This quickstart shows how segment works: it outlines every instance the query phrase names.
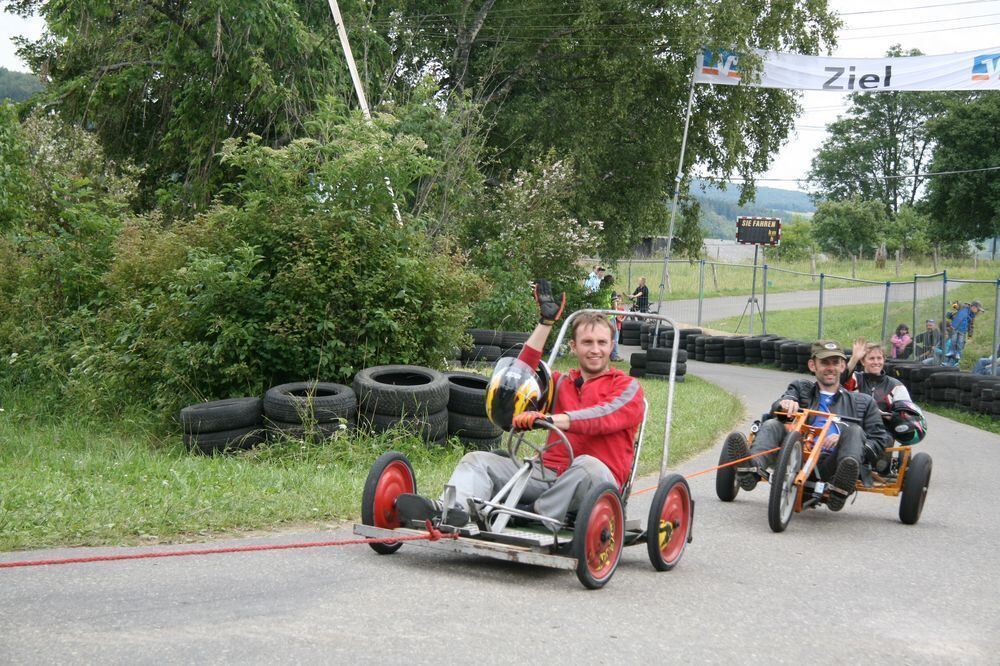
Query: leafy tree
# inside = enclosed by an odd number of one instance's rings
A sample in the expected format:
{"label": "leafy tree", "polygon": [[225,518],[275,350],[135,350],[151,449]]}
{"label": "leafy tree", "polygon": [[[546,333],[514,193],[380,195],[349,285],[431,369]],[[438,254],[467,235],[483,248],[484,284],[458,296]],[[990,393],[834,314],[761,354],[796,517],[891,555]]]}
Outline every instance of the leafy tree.
{"label": "leafy tree", "polygon": [[[858,194],[862,199],[882,201],[887,214],[894,215],[904,204],[912,206],[916,202],[925,179],[920,177],[904,178],[900,176],[924,172],[930,159],[933,141],[926,129],[926,123],[944,110],[950,93],[928,92],[876,92],[850,94],[851,105],[845,116],[828,125],[829,136],[815,156],[809,176],[817,199],[845,199]],[[916,48],[905,53],[897,44],[886,53],[890,57],[922,55]]]}
{"label": "leafy tree", "polygon": [[901,208],[895,217],[887,221],[885,236],[886,248],[890,253],[898,250],[905,256],[923,255],[929,252],[931,247],[930,236],[930,221],[928,217],[922,214],[914,207],[907,205]]}
{"label": "leafy tree", "polygon": [[816,241],[813,234],[813,224],[807,219],[795,215],[790,222],[782,226],[780,243],[776,248],[776,253],[781,260],[788,261],[797,261],[809,258],[816,250]]}
{"label": "leafy tree", "polygon": [[842,257],[858,254],[872,254],[880,242],[886,222],[884,207],[881,202],[874,200],[864,200],[856,196],[849,199],[838,201],[825,201],[820,203],[813,218],[813,235],[821,248]]}
{"label": "leafy tree", "polygon": [[[927,208],[933,219],[932,237],[936,240],[981,240],[1000,235],[1000,179],[996,170],[944,175],[930,179],[927,201]],[[973,170],[1000,165],[1000,97],[994,92],[985,92],[965,103],[952,105],[947,113],[929,123],[929,132],[936,142],[931,171],[939,172]]]}

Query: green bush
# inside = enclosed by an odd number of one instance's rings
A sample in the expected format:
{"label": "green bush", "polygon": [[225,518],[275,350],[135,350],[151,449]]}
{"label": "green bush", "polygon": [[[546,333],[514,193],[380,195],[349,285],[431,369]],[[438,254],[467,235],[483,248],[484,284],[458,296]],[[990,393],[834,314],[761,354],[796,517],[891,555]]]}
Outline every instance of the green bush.
{"label": "green bush", "polygon": [[[100,229],[92,251],[100,298],[52,315],[51,322],[61,332],[58,345],[45,344],[18,358],[18,366],[50,369],[73,397],[112,407],[133,400],[168,411],[197,399],[261,393],[268,385],[290,379],[348,380],[362,367],[391,363],[439,364],[463,335],[470,303],[476,301],[482,285],[442,239],[435,246],[427,237],[424,220],[403,213],[402,223],[396,221],[393,206],[432,164],[416,138],[393,133],[394,119],[382,116],[373,123],[327,111],[313,119],[313,139],[298,140],[281,149],[268,148],[255,138],[226,143],[222,160],[242,175],[221,200],[190,221],[165,226],[159,214],[117,219],[115,225]],[[21,252],[13,270],[36,277],[40,290],[53,289],[61,277],[40,275],[44,263]],[[33,295],[24,293],[16,316],[24,321]],[[16,353],[18,346],[10,336],[3,341]],[[9,243],[0,254],[15,251]],[[387,177],[396,191],[389,193]]]}

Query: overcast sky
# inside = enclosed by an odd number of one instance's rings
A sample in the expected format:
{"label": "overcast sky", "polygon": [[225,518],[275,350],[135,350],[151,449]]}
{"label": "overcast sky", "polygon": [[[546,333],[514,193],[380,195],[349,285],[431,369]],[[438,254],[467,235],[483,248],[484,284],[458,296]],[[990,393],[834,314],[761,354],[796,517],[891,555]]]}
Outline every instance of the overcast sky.
{"label": "overcast sky", "polygon": [[[839,44],[833,55],[844,57],[882,57],[892,44],[898,43],[906,50],[916,47],[929,56],[1000,47],[1000,0],[830,0],[830,7],[840,14],[845,24],[839,34]],[[794,179],[802,178],[809,169],[811,160],[826,135],[825,126],[846,109],[846,96],[838,93],[812,91],[802,93],[803,114],[797,120],[796,129],[767,173],[761,175],[761,185],[791,189],[806,189]],[[26,65],[16,57],[10,38],[16,34],[35,38],[41,33],[42,23],[39,19],[26,20],[3,13],[0,17],[0,66],[19,71],[27,71]]]}

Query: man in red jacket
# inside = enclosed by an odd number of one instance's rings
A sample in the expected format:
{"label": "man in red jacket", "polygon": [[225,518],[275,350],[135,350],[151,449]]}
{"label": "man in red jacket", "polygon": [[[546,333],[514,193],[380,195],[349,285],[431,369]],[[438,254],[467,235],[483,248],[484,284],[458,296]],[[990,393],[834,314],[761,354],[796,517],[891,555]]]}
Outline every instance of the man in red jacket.
{"label": "man in red jacket", "polygon": [[[539,420],[547,420],[564,431],[573,447],[574,459],[569,466],[565,448],[557,445],[549,449],[543,457],[544,466],[557,475],[553,483],[531,478],[522,497],[522,502],[532,502],[535,512],[565,522],[567,512],[574,511],[593,486],[604,481],[613,483],[621,489],[629,479],[634,453],[634,440],[643,418],[644,400],[641,386],[637,380],[610,365],[615,327],[604,314],[584,314],[573,320],[570,345],[580,366],[565,374],[555,372],[556,397],[552,415],[530,410],[514,416],[512,424],[515,429],[528,430]],[[485,451],[466,453],[448,481],[456,490],[455,504],[447,513],[447,523],[461,527],[468,522],[467,501],[470,497],[491,498],[520,468],[510,458]],[[518,358],[532,368],[537,368],[545,341],[562,313],[562,306],[553,300],[547,280],[537,280],[535,294],[541,317]],[[397,508],[406,518],[420,520],[441,517],[443,503],[414,495],[403,494],[397,500]],[[557,435],[550,433],[549,442],[555,441]]]}

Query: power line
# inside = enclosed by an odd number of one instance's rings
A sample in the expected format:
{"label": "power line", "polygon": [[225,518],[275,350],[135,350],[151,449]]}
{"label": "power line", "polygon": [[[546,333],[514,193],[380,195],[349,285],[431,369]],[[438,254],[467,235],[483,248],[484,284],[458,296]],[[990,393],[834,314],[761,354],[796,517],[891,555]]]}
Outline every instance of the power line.
{"label": "power line", "polygon": [[983,24],[972,26],[959,26],[948,28],[939,28],[931,30],[918,31],[903,33],[893,33],[882,35],[874,35],[846,37],[842,38],[843,41],[862,39],[876,39],[884,37],[903,37],[922,34],[956,30],[968,30],[996,25],[1000,25],[1000,22]]}
{"label": "power line", "polygon": [[[892,176],[884,176],[884,180],[894,179],[927,178],[941,176],[1000,170],[1000,166],[994,166],[974,169],[956,170],[940,172],[927,172],[912,174],[904,174]],[[753,178],[753,182],[787,182],[806,183],[817,182],[819,179],[803,178]],[[711,178],[718,180],[743,181],[749,180],[739,176],[731,176],[725,179],[718,177],[701,176],[693,176],[704,179]]]}
{"label": "power line", "polygon": [[932,8],[945,7],[952,7],[960,5],[973,4],[980,4],[984,2],[994,2],[997,0],[965,0],[960,2],[953,2],[927,5],[923,5],[903,7],[879,10],[871,10],[839,13],[840,16],[863,15],[867,14],[884,13],[903,11],[909,11]]}
{"label": "power line", "polygon": [[859,30],[868,30],[909,26],[919,25],[934,24],[945,22],[949,22],[967,20],[1000,16],[1000,13],[993,13],[970,16],[920,21],[913,22],[860,27],[845,28],[841,29],[846,32],[851,32]]}

